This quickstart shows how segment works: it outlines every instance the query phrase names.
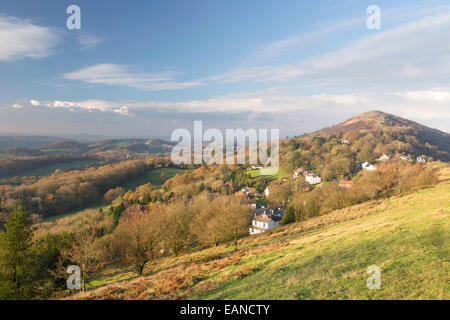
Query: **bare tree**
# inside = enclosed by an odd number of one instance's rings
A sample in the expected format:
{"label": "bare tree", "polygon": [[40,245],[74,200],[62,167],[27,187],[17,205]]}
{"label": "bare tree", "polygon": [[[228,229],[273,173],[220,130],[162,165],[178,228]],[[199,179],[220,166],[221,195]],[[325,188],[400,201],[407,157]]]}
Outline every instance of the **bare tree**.
{"label": "bare tree", "polygon": [[193,215],[193,211],[187,204],[182,201],[179,201],[163,208],[161,223],[161,228],[164,240],[164,246],[174,254],[179,255],[184,249],[188,243],[191,237],[190,226]]}
{"label": "bare tree", "polygon": [[75,264],[80,268],[81,272],[81,276],[82,288],[84,292],[86,289],[86,282],[94,266],[98,262],[99,256],[99,251],[95,239],[92,235],[82,234],[76,234],[74,243],[68,248],[61,250],[61,256],[66,260],[70,261]]}
{"label": "bare tree", "polygon": [[146,264],[156,258],[160,252],[159,231],[159,226],[154,213],[149,213],[145,214],[139,214],[128,216],[122,221],[119,224],[113,235],[113,240],[114,244],[127,260],[132,263],[138,275],[142,275]]}
{"label": "bare tree", "polygon": [[193,225],[197,238],[204,243],[215,244],[217,245],[222,242],[233,241],[236,249],[238,248],[238,239],[242,236],[248,234],[248,228],[251,216],[251,212],[247,206],[241,203],[240,199],[232,197],[227,197],[223,196],[214,200],[207,206],[205,206],[196,220]]}

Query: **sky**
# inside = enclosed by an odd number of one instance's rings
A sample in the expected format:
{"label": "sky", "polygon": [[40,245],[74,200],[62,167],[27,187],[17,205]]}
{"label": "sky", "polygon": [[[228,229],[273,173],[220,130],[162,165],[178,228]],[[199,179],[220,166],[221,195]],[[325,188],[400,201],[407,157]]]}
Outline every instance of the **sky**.
{"label": "sky", "polygon": [[[379,0],[314,1],[224,0],[136,0],[126,1],[82,0],[45,0],[41,1],[1,0],[0,5],[0,133],[51,135],[83,134],[117,136],[169,136],[177,128],[192,129],[194,121],[203,121],[203,128],[234,129],[280,129],[281,136],[293,136],[335,124],[365,111],[378,110],[404,117],[450,133],[450,5],[449,1]],[[66,21],[72,15],[66,11],[72,4],[80,7],[80,29],[68,29]],[[380,29],[368,28],[367,21],[373,13],[366,10],[371,4],[380,8]]]}

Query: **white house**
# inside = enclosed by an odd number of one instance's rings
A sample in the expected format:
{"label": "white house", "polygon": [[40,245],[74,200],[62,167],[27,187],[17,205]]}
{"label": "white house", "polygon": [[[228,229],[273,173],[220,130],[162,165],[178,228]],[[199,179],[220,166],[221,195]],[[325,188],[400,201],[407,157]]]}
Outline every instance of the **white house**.
{"label": "white house", "polygon": [[366,161],[367,162],[362,163],[361,165],[362,169],[368,171],[373,171],[378,169],[373,165],[372,165]]}
{"label": "white house", "polygon": [[406,161],[411,161],[411,160],[410,156],[407,156],[404,155],[400,156],[400,159]]}
{"label": "white house", "polygon": [[382,154],[384,155],[382,156],[378,159],[376,160],[378,161],[382,161],[384,162],[389,160],[389,156],[385,155],[387,154]]}
{"label": "white house", "polygon": [[283,212],[279,210],[267,209],[263,209],[259,211],[261,212],[256,213],[252,221],[252,225],[249,229],[249,234],[252,235],[262,233],[269,230],[273,229],[279,226],[283,215]]}
{"label": "white house", "polygon": [[320,176],[314,173],[305,173],[305,178],[306,182],[307,182],[311,185],[313,185],[320,184],[322,181]]}
{"label": "white house", "polygon": [[419,162],[426,163],[427,161],[425,158],[421,157],[417,157],[416,161]]}
{"label": "white house", "polygon": [[342,139],[340,139],[340,143],[343,144],[350,144],[348,140],[344,138]]}
{"label": "white house", "polygon": [[294,171],[293,178],[297,178],[297,177],[305,172],[305,168],[304,170],[301,166],[300,168],[298,168]]}

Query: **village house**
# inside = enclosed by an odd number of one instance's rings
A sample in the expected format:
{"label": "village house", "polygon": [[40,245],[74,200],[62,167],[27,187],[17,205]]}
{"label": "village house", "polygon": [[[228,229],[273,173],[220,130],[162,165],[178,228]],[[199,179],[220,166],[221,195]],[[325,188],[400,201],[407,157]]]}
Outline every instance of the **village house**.
{"label": "village house", "polygon": [[361,165],[362,169],[368,171],[372,171],[377,170],[376,166],[375,166],[371,164],[366,161],[367,162],[362,163]]}
{"label": "village house", "polygon": [[278,209],[261,209],[256,212],[254,217],[252,221],[252,225],[249,229],[249,234],[252,235],[262,233],[275,228],[279,226],[284,213],[284,212]]}
{"label": "village house", "polygon": [[322,182],[321,177],[317,174],[309,172],[305,172],[304,174],[306,182],[307,182],[311,185],[321,184],[320,183]]}
{"label": "village house", "polygon": [[253,195],[259,195],[259,191],[252,187],[245,187],[240,190],[242,191],[240,191],[235,194],[238,196],[242,196],[242,195],[246,196]]}
{"label": "village house", "polygon": [[400,156],[400,159],[406,161],[411,161],[411,159],[409,155],[407,156],[404,155]]}
{"label": "village house", "polygon": [[344,138],[342,138],[342,140],[341,138],[339,142],[342,144],[350,144],[348,140]]}
{"label": "village house", "polygon": [[256,199],[252,198],[244,197],[241,199],[241,203],[246,205],[250,207],[252,209],[256,209],[257,207]]}
{"label": "village house", "polygon": [[384,153],[382,157],[381,155],[381,157],[377,159],[377,161],[381,161],[385,162],[389,160],[389,156],[388,156],[385,154]]}
{"label": "village house", "polygon": [[305,172],[305,168],[304,170],[301,166],[300,168],[298,168],[294,171],[293,176],[293,178],[297,178],[298,176],[303,174]]}
{"label": "village house", "polygon": [[421,157],[417,157],[416,161],[419,162],[426,163],[427,161],[425,158]]}

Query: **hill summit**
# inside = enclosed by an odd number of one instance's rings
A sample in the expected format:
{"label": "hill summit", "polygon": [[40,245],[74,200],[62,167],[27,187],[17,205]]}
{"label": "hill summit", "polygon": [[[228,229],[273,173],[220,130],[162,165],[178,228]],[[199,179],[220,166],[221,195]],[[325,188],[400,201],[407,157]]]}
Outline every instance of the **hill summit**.
{"label": "hill summit", "polygon": [[450,134],[436,129],[430,128],[413,121],[390,114],[379,111],[370,111],[358,115],[339,124],[313,132],[309,136],[315,137],[319,136],[328,138],[332,136],[343,137],[348,137],[357,134],[366,134],[371,133],[380,139],[384,143],[391,141],[396,141],[411,145],[410,151],[418,155],[422,154],[446,161],[450,161]]}

